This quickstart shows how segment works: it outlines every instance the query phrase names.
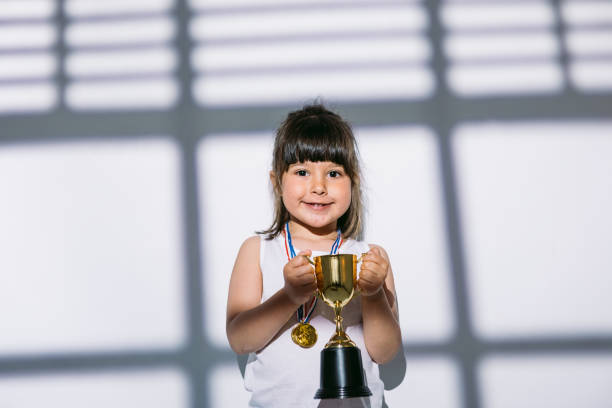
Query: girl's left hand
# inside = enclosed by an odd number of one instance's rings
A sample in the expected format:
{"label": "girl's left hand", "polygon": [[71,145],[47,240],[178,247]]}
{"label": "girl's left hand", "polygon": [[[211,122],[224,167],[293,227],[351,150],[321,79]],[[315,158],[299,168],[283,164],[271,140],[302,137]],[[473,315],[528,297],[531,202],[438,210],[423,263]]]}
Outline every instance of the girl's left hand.
{"label": "girl's left hand", "polygon": [[380,248],[372,247],[367,253],[363,255],[359,277],[357,284],[361,292],[361,296],[370,296],[379,292],[382,288],[386,279],[390,263]]}

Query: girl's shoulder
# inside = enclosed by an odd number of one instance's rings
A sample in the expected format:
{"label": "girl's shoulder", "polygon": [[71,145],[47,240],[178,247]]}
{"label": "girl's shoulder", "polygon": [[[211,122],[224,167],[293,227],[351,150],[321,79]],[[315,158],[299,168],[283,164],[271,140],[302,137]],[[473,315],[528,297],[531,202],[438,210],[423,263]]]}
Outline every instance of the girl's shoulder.
{"label": "girl's shoulder", "polygon": [[243,248],[248,249],[259,248],[260,244],[260,240],[263,239],[259,235],[256,235],[246,238],[242,244],[241,249]]}
{"label": "girl's shoulder", "polygon": [[249,261],[253,261],[258,260],[260,251],[260,236],[256,235],[246,238],[240,248],[238,252],[238,259],[248,259]]}
{"label": "girl's shoulder", "polygon": [[277,236],[270,239],[263,235],[253,235],[255,236],[248,237],[242,244],[239,251],[238,257],[248,259],[249,263],[260,265],[266,255],[270,250],[275,251],[280,248],[279,237]]}

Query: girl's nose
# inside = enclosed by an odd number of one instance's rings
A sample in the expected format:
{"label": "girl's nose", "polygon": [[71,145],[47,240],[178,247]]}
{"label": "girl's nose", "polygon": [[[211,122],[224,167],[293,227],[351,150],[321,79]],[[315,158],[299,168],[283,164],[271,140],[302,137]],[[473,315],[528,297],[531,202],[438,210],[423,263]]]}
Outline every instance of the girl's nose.
{"label": "girl's nose", "polygon": [[312,192],[316,194],[321,195],[326,193],[326,187],[325,178],[315,177],[313,180],[312,189],[311,187]]}

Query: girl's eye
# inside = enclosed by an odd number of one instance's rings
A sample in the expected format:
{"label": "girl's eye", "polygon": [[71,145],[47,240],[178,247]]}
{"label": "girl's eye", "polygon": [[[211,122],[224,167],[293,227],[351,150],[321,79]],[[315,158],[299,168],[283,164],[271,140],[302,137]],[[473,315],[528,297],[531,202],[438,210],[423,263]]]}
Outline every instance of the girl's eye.
{"label": "girl's eye", "polygon": [[340,175],[339,171],[333,170],[329,172],[330,177],[335,178],[335,177],[339,177]]}
{"label": "girl's eye", "polygon": [[307,175],[307,171],[305,170],[298,170],[297,169],[296,174],[300,176],[305,176]]}

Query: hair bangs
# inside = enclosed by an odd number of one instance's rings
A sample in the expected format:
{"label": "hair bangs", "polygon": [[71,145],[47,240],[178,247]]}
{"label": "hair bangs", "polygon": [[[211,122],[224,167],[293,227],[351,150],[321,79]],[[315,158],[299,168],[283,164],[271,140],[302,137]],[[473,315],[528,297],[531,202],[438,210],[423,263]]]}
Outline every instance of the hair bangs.
{"label": "hair bangs", "polygon": [[289,136],[283,150],[283,161],[287,169],[291,164],[308,161],[315,162],[328,161],[341,165],[346,168],[351,166],[351,154],[353,150],[352,140],[346,137],[343,131],[327,121],[317,117],[309,117],[297,124],[288,134]]}

